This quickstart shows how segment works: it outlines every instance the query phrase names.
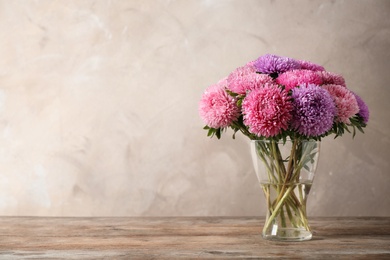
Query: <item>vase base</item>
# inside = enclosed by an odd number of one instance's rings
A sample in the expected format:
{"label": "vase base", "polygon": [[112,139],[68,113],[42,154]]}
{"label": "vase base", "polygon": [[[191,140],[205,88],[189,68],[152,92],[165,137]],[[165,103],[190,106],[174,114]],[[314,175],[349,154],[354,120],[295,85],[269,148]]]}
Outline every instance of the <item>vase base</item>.
{"label": "vase base", "polygon": [[290,228],[278,228],[275,233],[275,229],[271,234],[262,234],[263,238],[267,240],[280,241],[290,242],[299,241],[304,241],[311,240],[312,238],[312,234],[311,232],[304,229]]}

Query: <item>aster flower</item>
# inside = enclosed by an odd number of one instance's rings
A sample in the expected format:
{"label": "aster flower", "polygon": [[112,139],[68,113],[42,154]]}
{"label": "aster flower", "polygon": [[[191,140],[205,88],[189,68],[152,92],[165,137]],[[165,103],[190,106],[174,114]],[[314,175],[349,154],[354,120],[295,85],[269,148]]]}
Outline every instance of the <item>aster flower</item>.
{"label": "aster flower", "polygon": [[291,70],[300,68],[300,66],[299,62],[294,59],[270,54],[266,54],[258,58],[254,63],[254,65],[258,72],[265,73],[265,74],[282,73]]}
{"label": "aster flower", "polygon": [[250,132],[258,136],[272,137],[277,135],[288,128],[288,124],[291,118],[291,111],[293,107],[286,91],[282,90],[276,85],[271,84],[267,84],[262,88],[256,89],[249,93],[244,100],[242,106],[242,112],[244,116],[244,124],[249,127],[249,132]]}
{"label": "aster flower", "polygon": [[247,67],[242,67],[244,68],[239,68],[234,71],[228,76],[227,81],[228,86],[226,87],[232,92],[243,95],[250,91],[260,87],[267,83],[271,83],[273,80],[269,75],[265,74],[259,74],[252,71]]}
{"label": "aster flower", "polygon": [[310,84],[321,85],[323,81],[320,75],[314,71],[310,70],[291,70],[280,74],[276,80],[277,83],[284,86],[287,91],[296,87],[303,84]]}
{"label": "aster flower", "polygon": [[363,102],[362,98],[355,93],[353,93],[355,97],[359,107],[359,110],[358,115],[362,117],[365,124],[367,124],[369,119],[369,111],[368,107],[364,101]]}
{"label": "aster flower", "polygon": [[234,70],[229,74],[228,78],[229,80],[229,77],[241,77],[250,74],[256,73],[256,70],[254,66],[248,63],[248,64],[245,65],[241,67],[239,67]]}
{"label": "aster flower", "polygon": [[248,62],[245,66],[251,67],[254,68],[255,71],[255,60],[253,61]]}
{"label": "aster flower", "polygon": [[311,61],[298,60],[299,65],[300,63],[301,69],[305,69],[315,71],[325,71],[324,67],[320,65],[310,62]]}
{"label": "aster flower", "polygon": [[359,106],[356,99],[354,94],[351,91],[344,87],[339,85],[323,85],[322,88],[326,89],[330,94],[334,100],[337,110],[336,118],[336,122],[340,122],[349,124],[350,120],[349,118],[353,116],[359,112]]}
{"label": "aster flower", "polygon": [[335,105],[329,92],[314,84],[310,84],[299,88],[294,88],[292,92],[293,104],[294,108],[293,113],[291,127],[300,134],[309,137],[314,137],[323,135],[331,129],[333,124],[333,120],[336,112]]}
{"label": "aster flower", "polygon": [[324,85],[330,84],[339,85],[346,87],[345,79],[340,75],[335,73],[324,71],[319,71],[317,72],[321,77]]}
{"label": "aster flower", "polygon": [[199,114],[207,126],[214,128],[221,128],[228,127],[234,121],[239,117],[239,109],[236,105],[236,101],[232,96],[228,95],[225,89],[227,82],[226,80],[222,80],[217,84],[209,86],[203,94],[199,104]]}

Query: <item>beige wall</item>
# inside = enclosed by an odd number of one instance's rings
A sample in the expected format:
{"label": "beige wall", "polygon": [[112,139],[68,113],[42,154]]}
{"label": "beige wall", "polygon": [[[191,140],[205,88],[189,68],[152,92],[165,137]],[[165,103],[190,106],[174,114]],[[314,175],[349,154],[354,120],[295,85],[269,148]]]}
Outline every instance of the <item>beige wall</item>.
{"label": "beige wall", "polygon": [[336,140],[331,138],[323,140],[321,160],[309,203],[309,214],[330,216],[390,215],[389,129],[390,35],[390,0],[313,1],[209,0],[138,0],[22,1],[0,0],[0,215],[90,216],[221,215],[264,215],[264,199],[252,168],[247,140],[241,136],[232,141],[230,131],[221,141],[207,138],[197,111],[198,102],[204,89],[228,74],[231,70],[266,53],[271,53],[309,60],[325,66],[327,70],[343,74],[349,87],[362,96],[371,109],[371,118],[365,135],[358,135],[353,141],[350,135]]}

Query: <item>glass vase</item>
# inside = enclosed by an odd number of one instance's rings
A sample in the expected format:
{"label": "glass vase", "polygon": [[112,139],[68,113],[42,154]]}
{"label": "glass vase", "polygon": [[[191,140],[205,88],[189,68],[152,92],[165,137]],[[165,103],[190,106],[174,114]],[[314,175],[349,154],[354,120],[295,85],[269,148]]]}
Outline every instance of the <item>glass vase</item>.
{"label": "glass vase", "polygon": [[307,200],[313,181],[318,160],[319,154],[320,142],[316,141],[309,141],[296,139],[278,142],[263,140],[257,140],[251,141],[251,152],[256,174],[264,193],[267,207],[267,213],[262,233],[263,238],[269,240],[292,241],[298,241],[311,240],[312,234],[308,221],[306,207]]}

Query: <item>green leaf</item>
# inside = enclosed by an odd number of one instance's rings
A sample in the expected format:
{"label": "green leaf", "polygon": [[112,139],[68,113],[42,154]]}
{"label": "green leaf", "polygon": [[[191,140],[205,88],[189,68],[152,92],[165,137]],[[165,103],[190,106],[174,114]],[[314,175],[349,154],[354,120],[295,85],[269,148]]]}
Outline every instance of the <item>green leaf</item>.
{"label": "green leaf", "polygon": [[221,128],[217,128],[219,129],[216,129],[215,134],[218,139],[222,138],[221,137]]}
{"label": "green leaf", "polygon": [[217,129],[210,127],[206,125],[203,129],[208,130],[207,136],[212,138],[215,135],[219,140],[221,136],[221,131],[224,129],[219,128]]}
{"label": "green leaf", "polygon": [[225,90],[230,96],[235,97],[239,96],[240,95],[236,93],[231,91],[232,90],[225,89]]}
{"label": "green leaf", "polygon": [[212,137],[213,137],[214,133],[215,133],[215,129],[213,128],[209,128],[207,135],[207,136]]}

